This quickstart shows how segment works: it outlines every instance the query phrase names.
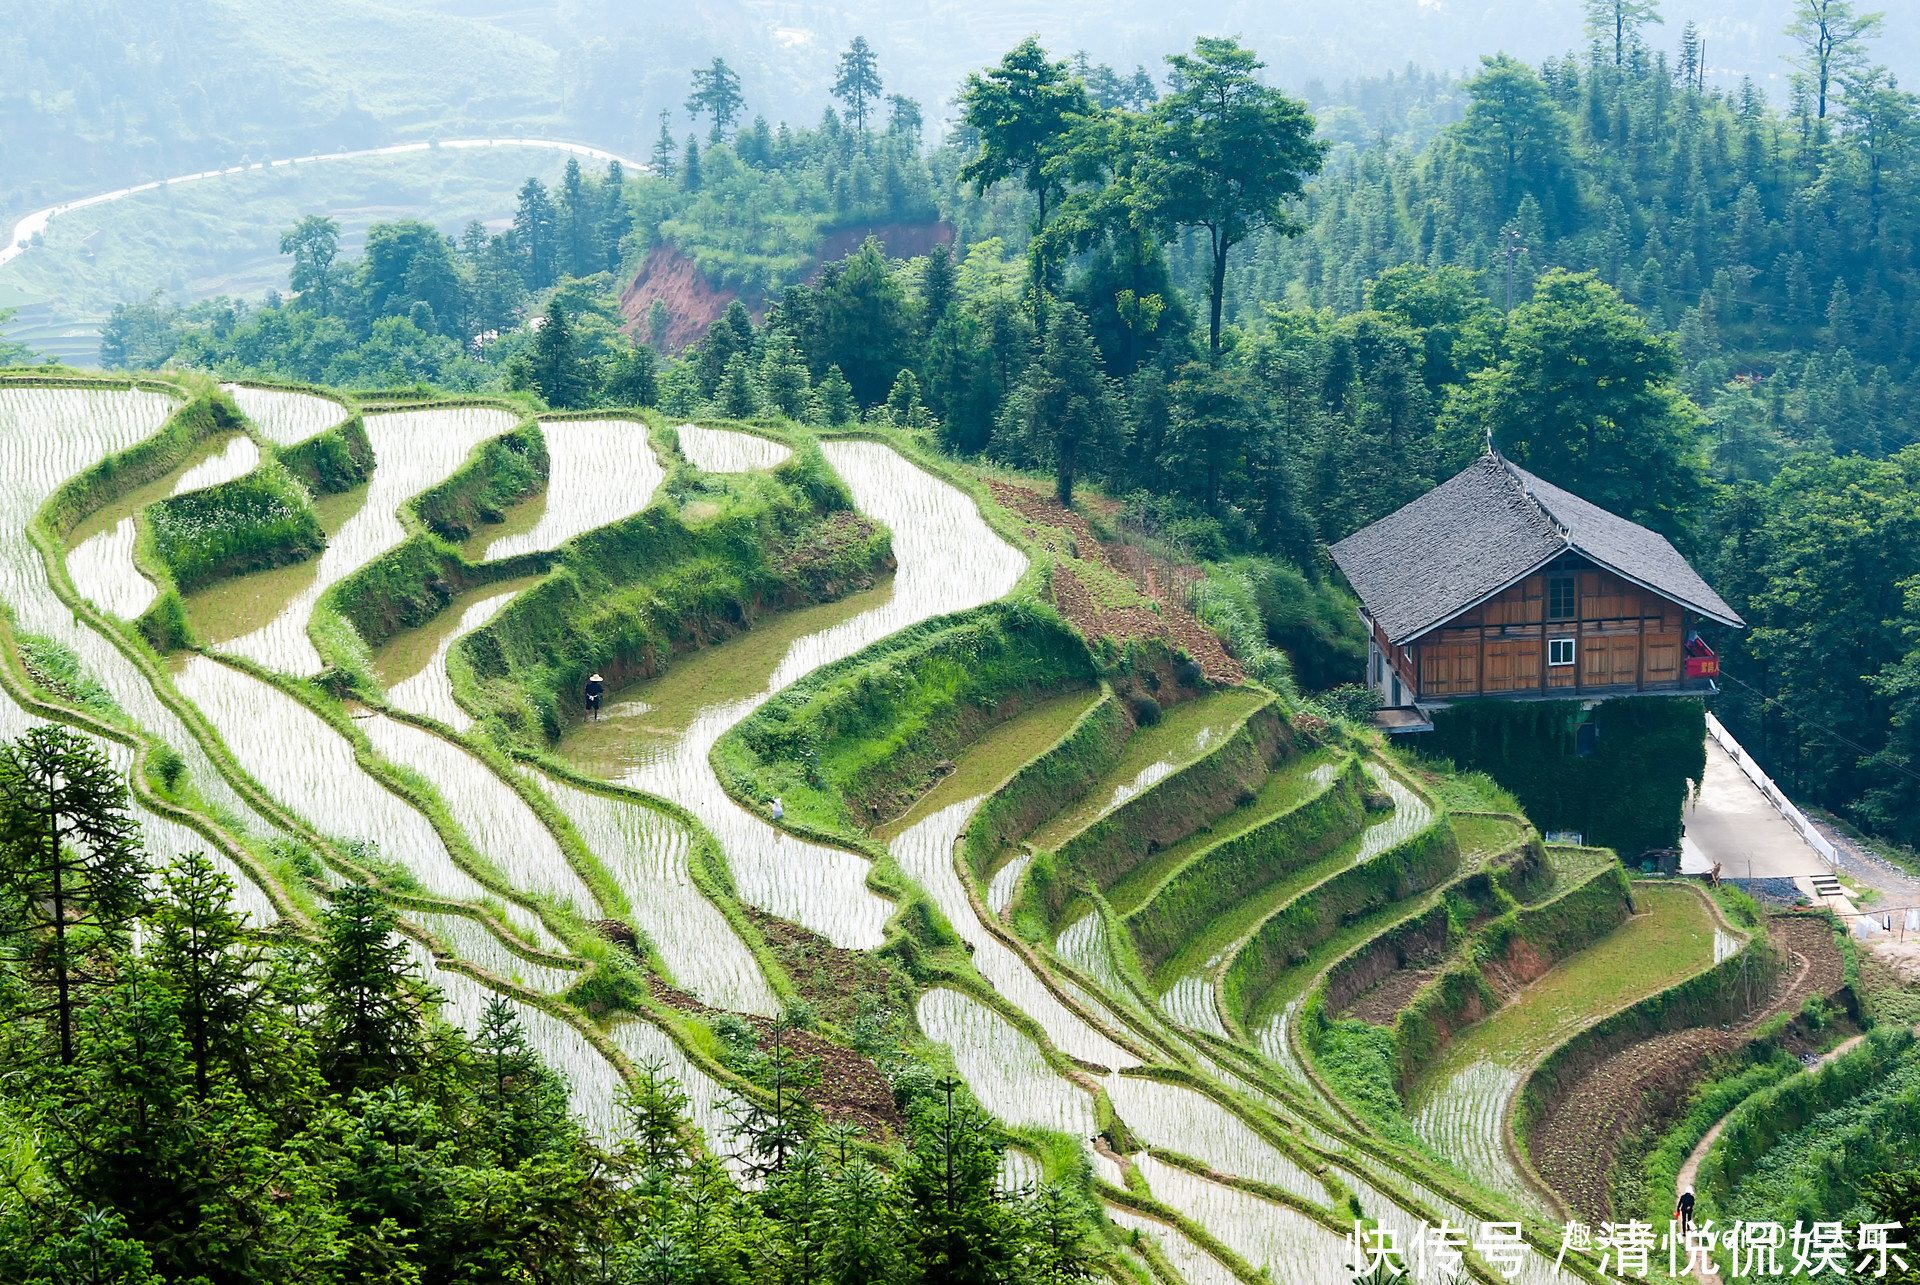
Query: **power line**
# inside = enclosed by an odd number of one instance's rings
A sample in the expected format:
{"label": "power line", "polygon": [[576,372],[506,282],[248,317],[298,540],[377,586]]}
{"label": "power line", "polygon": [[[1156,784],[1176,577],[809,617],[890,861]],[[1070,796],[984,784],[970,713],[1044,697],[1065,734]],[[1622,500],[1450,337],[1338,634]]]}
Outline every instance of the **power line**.
{"label": "power line", "polygon": [[1759,689],[1727,673],[1723,667],[1719,676],[1754,693],[1764,705],[1771,705],[1796,720],[1807,725],[1871,759],[1877,758],[1896,771],[1920,783],[1920,774],[1893,760],[1885,749],[1872,750],[1833,729],[1793,709],[1777,698],[1768,696]]}

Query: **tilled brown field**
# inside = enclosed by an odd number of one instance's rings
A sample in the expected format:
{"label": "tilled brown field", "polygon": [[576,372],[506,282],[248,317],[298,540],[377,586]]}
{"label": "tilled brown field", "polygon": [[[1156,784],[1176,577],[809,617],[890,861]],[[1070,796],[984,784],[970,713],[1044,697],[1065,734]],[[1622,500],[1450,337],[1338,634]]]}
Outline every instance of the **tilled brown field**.
{"label": "tilled brown field", "polygon": [[1551,1106],[1528,1140],[1531,1159],[1543,1178],[1567,1201],[1577,1218],[1595,1224],[1613,1219],[1609,1181],[1619,1140],[1635,1135],[1650,1120],[1669,1119],[1683,1106],[1708,1058],[1740,1046],[1762,1022],[1780,1012],[1797,1010],[1809,996],[1836,994],[1843,982],[1843,957],[1826,923],[1811,916],[1773,916],[1768,929],[1775,948],[1793,963],[1766,1002],[1736,1028],[1692,1028],[1666,1033],[1624,1048],[1593,1068]]}

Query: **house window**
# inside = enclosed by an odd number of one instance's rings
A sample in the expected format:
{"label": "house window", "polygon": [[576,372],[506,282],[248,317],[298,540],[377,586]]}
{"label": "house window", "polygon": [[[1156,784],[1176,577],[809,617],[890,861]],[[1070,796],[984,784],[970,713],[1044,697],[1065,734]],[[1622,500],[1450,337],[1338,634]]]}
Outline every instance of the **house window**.
{"label": "house window", "polygon": [[[1551,620],[1573,620],[1577,614],[1575,576],[1550,576],[1548,583],[1547,617]],[[1572,663],[1570,658],[1565,662],[1553,663]]]}
{"label": "house window", "polygon": [[1548,662],[1550,666],[1569,666],[1575,664],[1575,638],[1553,638],[1548,640]]}

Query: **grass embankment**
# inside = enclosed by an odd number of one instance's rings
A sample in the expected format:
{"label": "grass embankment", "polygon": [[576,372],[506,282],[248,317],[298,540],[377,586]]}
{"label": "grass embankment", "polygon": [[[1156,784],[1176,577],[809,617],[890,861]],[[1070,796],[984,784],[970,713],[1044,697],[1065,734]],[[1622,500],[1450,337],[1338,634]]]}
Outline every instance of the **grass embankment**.
{"label": "grass embankment", "polygon": [[1156,725],[1142,730],[1123,751],[1116,766],[1093,783],[1079,804],[1039,829],[1030,840],[1037,851],[1028,876],[1027,897],[1049,924],[1056,924],[1074,897],[1091,888],[1107,890],[1166,848],[1179,843],[1254,798],[1276,767],[1295,753],[1295,734],[1274,696],[1259,688],[1231,688],[1173,708]]}
{"label": "grass embankment", "polygon": [[[1283,765],[1243,807],[1204,833],[1185,840],[1114,885],[1108,900],[1130,931],[1142,966],[1150,971],[1179,954],[1183,946],[1197,938],[1234,941],[1257,920],[1240,925],[1234,912],[1292,874],[1306,869],[1356,835],[1365,819],[1366,778],[1355,759],[1323,751]],[[1322,766],[1330,769],[1331,779],[1317,783],[1313,772]]]}
{"label": "grass embankment", "polygon": [[161,500],[146,508],[145,554],[167,571],[179,593],[190,593],[214,580],[304,560],[321,551],[326,539],[305,489],[279,461],[264,457],[251,473],[224,483]]}
{"label": "grass embankment", "polygon": [[1101,692],[1078,689],[1034,705],[993,727],[955,758],[955,766],[899,815],[875,828],[874,837],[886,842],[928,816],[952,804],[989,794],[1058,744],[1103,696]]}
{"label": "grass embankment", "polygon": [[915,626],[810,675],[773,697],[717,743],[712,761],[734,797],[764,798],[780,795],[795,822],[832,834],[858,836],[879,817],[893,815],[925,791],[954,755],[991,726],[1074,687],[1089,687],[1098,678],[1088,649],[1057,614],[1042,604],[1020,601],[992,604]]}
{"label": "grass embankment", "polygon": [[1858,1047],[1813,1072],[1795,1076],[1750,1097],[1729,1118],[1698,1172],[1699,1218],[1793,1221],[1873,1221],[1859,1199],[1861,1182],[1871,1174],[1909,1168],[1920,1162],[1920,1046],[1905,1027],[1880,1027]]}
{"label": "grass embankment", "polygon": [[375,464],[374,454],[364,426],[363,415],[354,409],[344,421],[292,446],[279,450],[279,460],[314,494],[335,494],[347,491],[367,481]]}
{"label": "grass embankment", "polygon": [[[772,473],[675,479],[652,506],[631,518],[577,537],[564,547],[549,575],[452,648],[448,674],[467,708],[496,719],[514,736],[544,744],[558,742],[564,720],[580,711],[584,678],[598,670],[612,689],[665,671],[675,653],[725,638],[750,624],[762,611],[830,600],[867,586],[891,563],[889,534],[852,511],[848,493],[816,447],[804,447]],[[377,598],[354,607],[345,581],[340,590],[343,609],[368,617]]]}

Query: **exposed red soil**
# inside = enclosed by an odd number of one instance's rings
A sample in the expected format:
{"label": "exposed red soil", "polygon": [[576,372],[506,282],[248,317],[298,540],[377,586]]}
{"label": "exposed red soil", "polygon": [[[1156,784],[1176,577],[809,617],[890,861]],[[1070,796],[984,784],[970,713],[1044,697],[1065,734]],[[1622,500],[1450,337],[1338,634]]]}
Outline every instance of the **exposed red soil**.
{"label": "exposed red soil", "polygon": [[952,245],[956,231],[945,222],[925,223],[892,222],[844,227],[826,234],[818,253],[815,267],[807,274],[809,282],[818,276],[821,267],[858,251],[869,236],[880,240],[889,258],[904,259],[927,255],[937,245]]}
{"label": "exposed red soil", "polygon": [[1709,1059],[1740,1047],[1761,1023],[1779,1013],[1797,1010],[1810,995],[1832,996],[1843,986],[1843,958],[1826,922],[1812,916],[1771,917],[1767,928],[1776,950],[1789,961],[1769,998],[1736,1027],[1690,1028],[1663,1034],[1624,1048],[1595,1066],[1552,1104],[1529,1138],[1529,1154],[1542,1177],[1568,1202],[1576,1217],[1593,1224],[1613,1220],[1609,1183],[1618,1146],[1650,1125],[1665,1127],[1678,1118]]}
{"label": "exposed red soil", "polygon": [[1380,1026],[1390,1026],[1412,998],[1436,973],[1432,970],[1402,968],[1391,972],[1357,998],[1346,1016]]}
{"label": "exposed red soil", "polygon": [[[1122,645],[1131,640],[1158,640],[1194,659],[1209,682],[1226,685],[1244,681],[1244,670],[1225,650],[1218,637],[1204,626],[1185,605],[1185,588],[1148,561],[1114,556],[1114,551],[1102,544],[1081,514],[1060,504],[1056,498],[1010,483],[989,481],[990,490],[999,504],[1029,520],[1028,538],[1066,559],[1052,583],[1053,604],[1089,642],[1105,636]],[[1158,611],[1143,607],[1103,608],[1080,576],[1072,574],[1074,562],[1092,562],[1127,578],[1160,605]],[[1136,563],[1145,571],[1144,581],[1136,572]]]}
{"label": "exposed red soil", "polygon": [[665,304],[670,320],[662,345],[667,352],[679,351],[698,340],[739,294],[732,289],[714,289],[692,259],[670,245],[655,245],[635,277],[621,294],[620,308],[628,323],[624,328],[630,336],[647,343],[652,339],[647,320],[655,299]]}

